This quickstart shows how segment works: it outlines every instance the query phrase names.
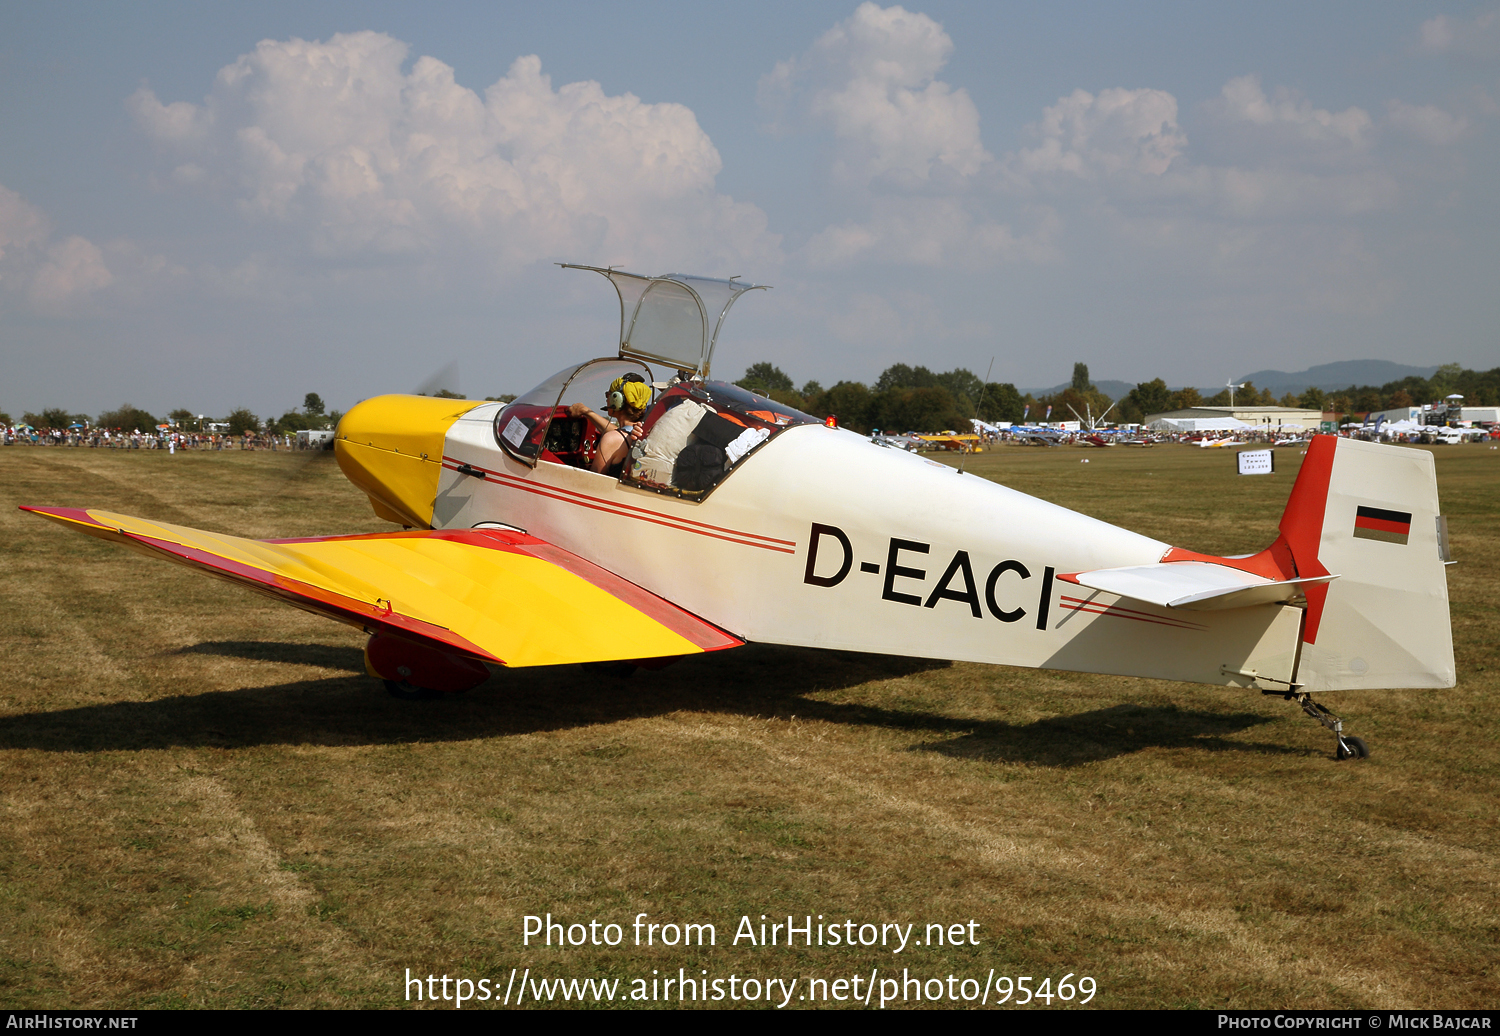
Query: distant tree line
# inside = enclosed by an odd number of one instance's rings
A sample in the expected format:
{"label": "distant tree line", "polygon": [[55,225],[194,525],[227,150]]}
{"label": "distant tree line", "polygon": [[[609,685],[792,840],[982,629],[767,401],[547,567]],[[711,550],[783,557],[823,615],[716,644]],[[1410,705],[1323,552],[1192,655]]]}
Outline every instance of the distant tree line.
{"label": "distant tree line", "polygon": [[769,362],[753,364],[736,385],[820,418],[833,415],[842,426],[866,433],[874,429],[923,432],[966,428],[976,413],[983,421],[1008,423],[1021,420],[1023,400],[1013,384],[985,382],[964,367],[936,374],[923,366],[896,364],[887,368],[873,386],[854,381],[841,381],[828,388],[810,380],[798,390],[789,376]]}
{"label": "distant tree line", "polygon": [[[1468,370],[1457,364],[1442,365],[1430,378],[1411,376],[1378,386],[1351,386],[1344,390],[1330,391],[1312,387],[1299,394],[1287,393],[1277,400],[1269,390],[1258,390],[1249,382],[1234,391],[1235,405],[1279,405],[1312,409],[1344,415],[1395,409],[1439,401],[1451,393],[1460,393],[1469,406],[1500,406],[1500,368],[1483,371]],[[1172,390],[1159,378],[1137,385],[1122,401],[1122,412],[1133,415],[1143,415],[1202,405],[1230,406],[1230,394],[1227,388],[1206,399],[1194,388]],[[1139,416],[1131,416],[1126,420],[1140,420]]]}
{"label": "distant tree line", "polygon": [[[796,388],[793,378],[768,361],[751,365],[735,384],[822,419],[833,414],[841,425],[866,433],[872,430],[928,432],[965,428],[974,415],[987,422],[1004,424],[1044,420],[1050,406],[1052,420],[1107,420],[1112,423],[1138,423],[1147,415],[1198,406],[1230,406],[1229,388],[1207,397],[1193,387],[1171,389],[1161,377],[1138,384],[1118,401],[1099,391],[1090,379],[1087,364],[1075,363],[1071,384],[1057,393],[1021,394],[1011,382],[987,383],[963,367],[941,373],[900,363],[887,367],[873,385],[843,380],[826,389],[815,380]],[[1429,378],[1409,377],[1380,386],[1354,386],[1334,393],[1315,388],[1278,398],[1248,382],[1233,391],[1233,404],[1239,406],[1278,405],[1349,414],[1384,410],[1439,401],[1453,392],[1461,393],[1469,406],[1500,406],[1500,368],[1484,371],[1467,370],[1458,364],[1445,364]]]}
{"label": "distant tree line", "polygon": [[[827,388],[812,379],[798,388],[791,377],[769,361],[750,366],[735,384],[819,418],[834,415],[841,425],[858,431],[927,432],[966,428],[971,417],[1002,424],[1044,420],[1049,406],[1052,420],[1103,419],[1116,423],[1135,423],[1152,414],[1193,407],[1231,405],[1228,388],[1206,398],[1194,387],[1171,389],[1162,378],[1140,383],[1116,402],[1091,383],[1087,364],[1075,363],[1071,384],[1057,393],[1021,394],[1012,382],[986,382],[964,367],[941,373],[899,362],[885,369],[873,385],[842,380]],[[1430,378],[1408,377],[1379,386],[1355,386],[1332,392],[1316,388],[1279,397],[1248,382],[1233,392],[1235,405],[1283,405],[1348,415],[1437,402],[1456,391],[1472,406],[1500,406],[1500,367],[1480,372],[1453,363],[1441,366]],[[74,424],[116,429],[149,431],[162,421],[130,402],[92,418],[59,408],[23,413],[24,422],[38,428],[67,428]],[[342,413],[328,410],[317,392],[306,393],[303,405],[264,422],[264,430],[273,434],[336,427]],[[230,435],[262,430],[263,421],[247,408],[239,407],[223,418],[203,418],[186,409],[174,409],[165,416],[187,431],[205,430],[210,421],[227,424]],[[451,398],[467,398],[442,388],[434,395]],[[0,411],[0,425],[12,424],[11,415]],[[485,398],[509,403],[514,394]]]}

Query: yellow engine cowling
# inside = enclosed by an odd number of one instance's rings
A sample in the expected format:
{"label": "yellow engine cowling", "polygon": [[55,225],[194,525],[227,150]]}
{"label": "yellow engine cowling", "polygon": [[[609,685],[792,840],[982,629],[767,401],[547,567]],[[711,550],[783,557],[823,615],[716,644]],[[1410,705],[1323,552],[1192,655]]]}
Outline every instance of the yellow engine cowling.
{"label": "yellow engine cowling", "polygon": [[407,395],[385,395],[366,400],[353,407],[340,421],[336,434],[335,451],[339,465],[347,478],[367,494],[377,516],[407,527],[430,528],[448,429],[463,415],[481,402]]}

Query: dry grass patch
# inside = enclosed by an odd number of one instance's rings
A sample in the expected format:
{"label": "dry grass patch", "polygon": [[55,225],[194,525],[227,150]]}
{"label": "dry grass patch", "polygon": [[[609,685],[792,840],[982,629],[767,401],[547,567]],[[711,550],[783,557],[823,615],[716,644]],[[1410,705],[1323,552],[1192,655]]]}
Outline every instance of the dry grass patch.
{"label": "dry grass patch", "polygon": [[[1099,1006],[1486,1006],[1497,998],[1496,694],[1497,455],[1479,448],[1437,448],[1441,490],[1460,563],[1449,571],[1460,682],[1454,691],[1345,694],[1334,705],[1376,753],[1364,764],[1333,763],[1328,736],[1286,703],[1245,692],[1125,679],[753,646],[621,680],[571,668],[502,672],[468,695],[439,702],[395,702],[362,674],[359,633],[16,513],[15,503],[103,507],[230,533],[277,537],[382,529],[325,454],[163,454],[16,447],[0,451],[0,537],[11,604],[0,640],[12,676],[0,695],[0,1001],[7,1007],[404,1005],[403,971],[504,979],[515,966],[557,977],[649,977],[652,971],[797,977],[907,967],[917,976],[1090,973],[1099,981]],[[967,470],[1186,547],[1225,554],[1256,549],[1271,541],[1298,459],[1282,453],[1272,478],[1237,479],[1230,456],[1190,449],[1089,451],[1015,449],[973,457]],[[742,914],[914,923],[979,921],[979,947],[752,949],[727,945]],[[719,927],[715,948],[522,948],[521,917],[549,912],[568,921],[710,921]]]}

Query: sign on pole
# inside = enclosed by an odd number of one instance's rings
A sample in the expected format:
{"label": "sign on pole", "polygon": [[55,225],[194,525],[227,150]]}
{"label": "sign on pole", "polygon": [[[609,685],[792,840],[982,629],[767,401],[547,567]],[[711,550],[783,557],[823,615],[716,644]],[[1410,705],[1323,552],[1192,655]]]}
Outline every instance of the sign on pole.
{"label": "sign on pole", "polygon": [[1238,474],[1245,475],[1269,474],[1274,472],[1274,451],[1270,449],[1261,450],[1244,450],[1237,453]]}

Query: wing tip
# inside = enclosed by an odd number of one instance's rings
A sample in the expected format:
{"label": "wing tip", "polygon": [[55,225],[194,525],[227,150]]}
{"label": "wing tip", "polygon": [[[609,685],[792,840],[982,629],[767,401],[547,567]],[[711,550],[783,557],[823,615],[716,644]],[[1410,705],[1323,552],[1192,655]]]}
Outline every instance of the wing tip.
{"label": "wing tip", "polygon": [[18,510],[34,514],[55,521],[93,527],[109,528],[94,518],[89,510],[83,508],[65,507],[47,507],[31,505],[18,505]]}

